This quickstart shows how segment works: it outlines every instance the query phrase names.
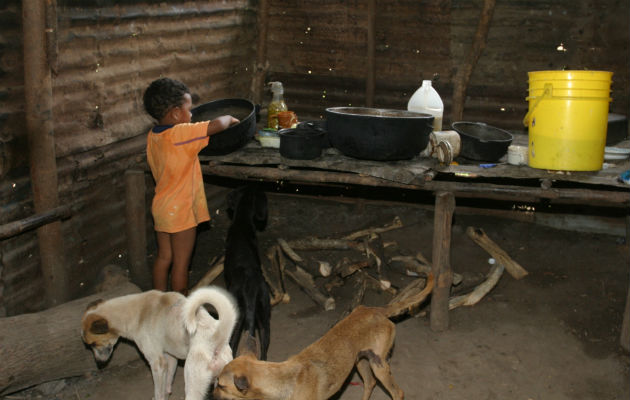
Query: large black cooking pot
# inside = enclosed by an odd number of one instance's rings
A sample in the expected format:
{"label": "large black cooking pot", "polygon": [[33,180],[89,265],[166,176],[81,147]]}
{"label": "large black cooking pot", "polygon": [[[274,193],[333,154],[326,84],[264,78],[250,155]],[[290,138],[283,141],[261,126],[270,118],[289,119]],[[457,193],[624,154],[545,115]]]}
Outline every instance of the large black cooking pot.
{"label": "large black cooking pot", "polygon": [[382,109],[355,107],[335,107],[326,109],[326,124],[330,144],[347,156],[362,159],[382,161],[410,159],[416,156],[427,146],[432,128],[434,116],[403,110]]}
{"label": "large black cooking pot", "polygon": [[211,136],[209,142],[208,146],[201,150],[199,154],[209,156],[224,155],[240,149],[254,137],[256,130],[256,108],[253,103],[245,99],[235,98],[228,98],[214,101],[200,105],[192,110],[192,122],[196,122],[214,119],[222,115],[231,115],[241,121],[237,124],[232,126],[223,131]]}

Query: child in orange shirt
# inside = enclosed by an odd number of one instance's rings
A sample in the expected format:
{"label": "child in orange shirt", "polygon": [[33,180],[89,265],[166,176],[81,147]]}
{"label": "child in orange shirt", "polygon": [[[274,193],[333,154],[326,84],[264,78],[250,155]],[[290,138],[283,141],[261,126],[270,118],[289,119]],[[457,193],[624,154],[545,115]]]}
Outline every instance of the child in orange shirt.
{"label": "child in orange shirt", "polygon": [[197,225],[210,219],[205,194],[198,152],[208,144],[210,136],[220,132],[239,121],[228,114],[209,121],[191,123],[192,98],[189,89],[181,82],[167,78],[161,78],[151,83],[145,92],[143,100],[146,111],[159,122],[148,134],[147,145],[147,160],[156,183],[155,194],[152,203],[152,212],[157,238],[158,253],[153,268],[153,288],[163,291],[167,291],[169,270],[172,263],[171,280],[171,290],[180,292],[186,295],[188,290],[188,269],[196,238]]}

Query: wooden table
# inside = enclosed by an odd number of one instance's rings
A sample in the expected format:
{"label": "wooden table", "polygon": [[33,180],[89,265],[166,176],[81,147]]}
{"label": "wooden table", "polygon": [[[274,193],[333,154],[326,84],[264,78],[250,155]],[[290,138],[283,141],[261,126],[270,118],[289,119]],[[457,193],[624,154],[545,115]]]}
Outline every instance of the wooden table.
{"label": "wooden table", "polygon": [[[553,203],[594,205],[627,209],[630,204],[630,186],[619,181],[619,175],[630,168],[629,160],[606,165],[603,170],[595,172],[570,172],[542,170],[500,163],[493,166],[482,166],[478,164],[440,165],[434,158],[418,157],[411,160],[386,162],[359,160],[344,156],[335,149],[325,149],[321,157],[314,160],[292,160],[281,157],[277,149],[263,148],[254,140],[242,149],[227,155],[211,157],[200,156],[203,174],[246,180],[285,181],[308,184],[344,184],[429,191],[435,194],[434,234],[433,243],[433,271],[436,283],[431,302],[431,327],[435,330],[445,330],[448,326],[448,300],[452,279],[450,260],[451,221],[455,208],[455,198],[479,198],[525,202],[532,202],[547,199]],[[625,335],[628,335],[628,314],[630,310],[627,304],[624,319]]]}

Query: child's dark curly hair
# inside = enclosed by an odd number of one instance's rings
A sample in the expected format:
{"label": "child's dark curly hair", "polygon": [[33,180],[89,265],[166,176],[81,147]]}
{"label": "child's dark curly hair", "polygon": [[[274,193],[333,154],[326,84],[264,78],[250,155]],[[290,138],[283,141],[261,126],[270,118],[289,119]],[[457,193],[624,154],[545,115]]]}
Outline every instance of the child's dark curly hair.
{"label": "child's dark curly hair", "polygon": [[143,97],[144,106],[147,113],[157,120],[162,119],[171,108],[182,105],[184,101],[184,95],[190,92],[187,86],[181,82],[170,78],[161,78],[152,82],[146,90]]}

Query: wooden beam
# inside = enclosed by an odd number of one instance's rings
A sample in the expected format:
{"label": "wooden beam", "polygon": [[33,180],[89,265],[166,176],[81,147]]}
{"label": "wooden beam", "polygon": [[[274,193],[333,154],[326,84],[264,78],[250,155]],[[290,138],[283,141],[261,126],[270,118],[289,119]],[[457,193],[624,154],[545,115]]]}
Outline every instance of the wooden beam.
{"label": "wooden beam", "polygon": [[27,231],[38,228],[49,223],[71,216],[73,209],[73,205],[63,205],[55,208],[51,210],[0,226],[0,240],[12,237]]}
{"label": "wooden beam", "polygon": [[436,180],[414,184],[404,184],[385,179],[352,173],[311,170],[285,169],[270,167],[256,167],[250,166],[218,164],[214,165],[202,165],[202,170],[204,174],[247,180],[257,180],[261,179],[272,181],[284,180],[311,185],[326,183],[339,184],[351,184],[356,185],[430,191],[434,192],[447,191],[454,193],[457,197],[470,198],[477,198],[523,202],[544,199],[554,200],[564,204],[594,204],[606,206],[622,206],[627,207],[630,203],[630,198],[628,191],[616,190],[601,190],[577,188],[555,188],[545,189],[537,187],[468,182],[440,181]]}
{"label": "wooden beam", "polygon": [[430,319],[430,325],[432,330],[437,331],[443,331],[447,329],[449,324],[449,318],[448,314],[450,290],[453,279],[453,274],[450,263],[451,224],[455,206],[455,198],[452,192],[441,192],[436,195],[435,211],[434,216],[433,249],[433,258],[432,271],[435,281],[435,285],[432,293]]}

